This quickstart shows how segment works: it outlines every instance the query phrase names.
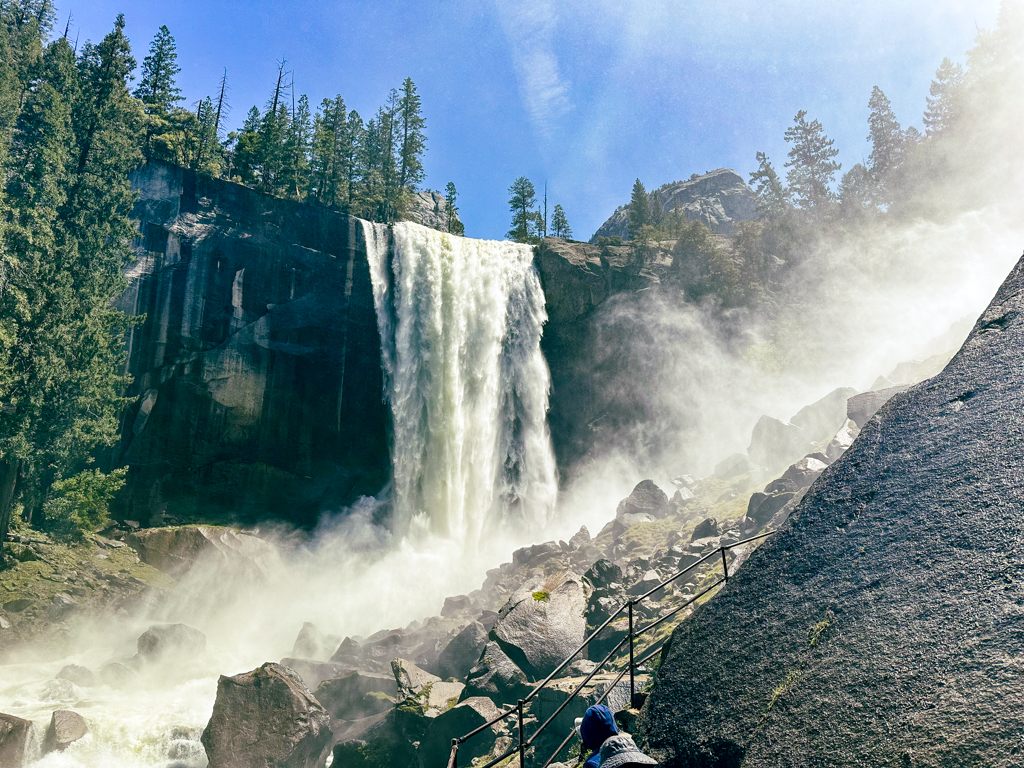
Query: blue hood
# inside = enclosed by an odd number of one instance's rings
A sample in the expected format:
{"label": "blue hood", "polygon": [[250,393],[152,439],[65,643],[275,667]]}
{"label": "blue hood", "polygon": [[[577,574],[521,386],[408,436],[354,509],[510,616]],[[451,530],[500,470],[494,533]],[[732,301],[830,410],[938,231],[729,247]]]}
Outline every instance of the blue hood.
{"label": "blue hood", "polygon": [[617,734],[618,730],[612,713],[606,705],[596,705],[587,709],[580,725],[580,733],[583,745],[588,751],[597,752],[606,739]]}

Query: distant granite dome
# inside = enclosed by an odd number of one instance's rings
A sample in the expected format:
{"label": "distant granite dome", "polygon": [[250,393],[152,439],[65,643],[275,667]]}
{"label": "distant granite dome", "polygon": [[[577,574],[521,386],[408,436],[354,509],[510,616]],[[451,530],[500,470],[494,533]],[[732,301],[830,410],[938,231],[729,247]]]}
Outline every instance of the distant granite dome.
{"label": "distant granite dome", "polygon": [[[652,201],[659,200],[662,209],[665,213],[681,209],[688,220],[704,222],[715,234],[733,234],[737,223],[753,220],[757,218],[756,200],[754,194],[739,174],[729,169],[717,169],[701,175],[694,175],[687,180],[668,183],[649,193]],[[629,238],[627,205],[621,205],[595,233],[590,242],[596,242],[599,237],[612,237]]]}
{"label": "distant granite dome", "polygon": [[445,211],[446,198],[440,192],[430,189],[417,191],[411,196],[407,210],[402,218],[439,231],[447,231]]}

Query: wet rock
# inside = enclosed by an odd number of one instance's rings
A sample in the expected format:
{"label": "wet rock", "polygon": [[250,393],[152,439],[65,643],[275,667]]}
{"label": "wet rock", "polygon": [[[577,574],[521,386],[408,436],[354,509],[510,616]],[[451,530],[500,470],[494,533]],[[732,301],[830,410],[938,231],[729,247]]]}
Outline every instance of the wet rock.
{"label": "wet rock", "polygon": [[487,641],[487,631],[480,622],[474,621],[469,624],[454,637],[445,647],[439,655],[437,667],[439,675],[444,678],[464,679],[468,674],[479,657]]}
{"label": "wet rock", "polygon": [[582,546],[589,543],[592,538],[587,526],[581,526],[580,530],[570,538],[568,544],[573,549],[578,549]]}
{"label": "wet rock", "polygon": [[[499,715],[499,709],[489,698],[477,696],[465,699],[452,708],[432,720],[428,726],[419,753],[420,765],[426,768],[446,765],[450,753],[452,738],[468,733]],[[506,732],[501,722],[486,729],[459,748],[459,765],[469,765],[473,759],[491,755],[498,739]]]}
{"label": "wet rock", "polygon": [[137,639],[137,655],[140,660],[151,663],[164,662],[175,658],[193,660],[204,653],[206,648],[206,637],[201,631],[185,624],[160,624],[151,626]]}
{"label": "wet rock", "polygon": [[792,491],[769,494],[755,493],[751,497],[746,514],[747,518],[758,524],[765,524],[797,494]]}
{"label": "wet rock", "polygon": [[63,751],[71,744],[85,736],[89,730],[85,719],[79,714],[70,710],[58,710],[53,713],[46,733],[44,749],[46,752],[55,751]]}
{"label": "wet rock", "polygon": [[440,678],[420,668],[408,660],[399,658],[391,661],[391,669],[398,688],[399,695],[403,697],[413,697],[419,695],[426,688],[440,681]]}
{"label": "wet rock", "polygon": [[650,520],[663,517],[671,511],[668,496],[653,481],[648,479],[637,484],[629,496],[619,503],[616,512],[616,519],[648,516]]}
{"label": "wet rock", "polygon": [[[628,591],[630,595],[642,595],[659,584],[662,579],[661,575],[654,569],[649,569],[643,573],[639,579],[635,583],[631,585]],[[651,597],[657,598],[657,594]]]}
{"label": "wet rock", "polygon": [[509,655],[534,680],[541,679],[572,654],[583,641],[586,629],[587,592],[580,577],[570,574],[557,587],[549,591],[543,588],[522,590],[514,595],[502,609],[492,633]]}
{"label": "wet rock", "polygon": [[114,688],[122,688],[128,685],[136,675],[136,671],[126,663],[116,661],[105,663],[99,670],[99,678],[102,683]]}
{"label": "wet rock", "polygon": [[695,527],[691,537],[691,541],[693,540],[720,535],[721,531],[718,521],[713,518],[707,518],[699,523]]}
{"label": "wet rock", "polygon": [[138,553],[142,561],[172,576],[179,576],[190,569],[202,558],[211,563],[213,567],[229,566],[254,576],[262,575],[276,554],[272,545],[263,539],[231,528],[205,525],[187,525],[181,526],[142,529],[129,534],[125,539]]}
{"label": "wet rock", "polygon": [[528,679],[524,672],[504,651],[498,643],[492,640],[487,643],[480,658],[471,670],[466,679],[465,697],[480,696],[487,696],[499,703],[514,701],[528,690]]}
{"label": "wet rock", "polygon": [[33,755],[37,743],[33,723],[29,721],[10,715],[0,713],[0,767],[5,768],[22,768],[27,765],[28,761]]}
{"label": "wet rock", "polygon": [[454,617],[471,610],[473,606],[472,601],[469,596],[465,595],[446,597],[440,614],[445,617]]}
{"label": "wet rock", "polygon": [[753,463],[762,468],[770,470],[785,466],[806,452],[809,441],[799,427],[768,416],[762,416],[754,426],[748,448],[748,455]]}
{"label": "wet rock", "polygon": [[623,574],[622,570],[618,565],[611,561],[606,559],[600,559],[594,563],[586,572],[583,577],[594,589],[608,589],[612,584],[621,583],[623,580]]}
{"label": "wet rock", "polygon": [[562,554],[561,548],[557,542],[551,541],[519,549],[514,552],[512,561],[514,566],[527,566],[536,565],[547,558]]}
{"label": "wet rock", "polygon": [[851,447],[860,430],[853,421],[848,420],[826,447],[825,454],[830,464],[836,460]]}
{"label": "wet rock", "polygon": [[96,675],[89,669],[83,666],[74,664],[69,664],[64,667],[57,673],[56,678],[59,679],[67,680],[78,686],[85,687],[90,687],[96,685]]}
{"label": "wet rock", "polygon": [[351,637],[345,637],[331,657],[331,662],[348,663],[355,666],[362,656],[362,648],[360,643]]}
{"label": "wet rock", "polygon": [[252,671],[231,677],[220,676],[212,716],[202,735],[202,743],[209,758],[209,768],[252,768],[256,766],[287,766],[291,768],[321,768],[332,743],[331,716],[294,673],[278,664],[268,663]]}
{"label": "wet rock", "polygon": [[907,386],[895,386],[879,390],[866,392],[851,396],[847,402],[847,417],[859,428],[863,428],[879,409],[895,395],[906,390]]}
{"label": "wet rock", "polygon": [[353,671],[352,666],[331,662],[326,662],[290,657],[284,657],[280,663],[297,673],[312,691],[324,680],[341,677]]}
{"label": "wet rock", "polygon": [[354,671],[344,676],[322,681],[315,690],[315,698],[337,719],[351,719],[364,717],[386,711],[392,707],[399,699],[399,689],[393,675]]}
{"label": "wet rock", "polygon": [[326,635],[322,632],[311,622],[305,622],[300,630],[292,649],[291,656],[300,658],[316,660],[328,658],[333,650],[338,646],[339,640],[336,636]]}
{"label": "wet rock", "polygon": [[843,424],[847,417],[848,399],[856,394],[856,390],[852,388],[837,388],[819,400],[803,408],[790,419],[791,424],[800,428],[809,443],[818,444],[828,439]]}

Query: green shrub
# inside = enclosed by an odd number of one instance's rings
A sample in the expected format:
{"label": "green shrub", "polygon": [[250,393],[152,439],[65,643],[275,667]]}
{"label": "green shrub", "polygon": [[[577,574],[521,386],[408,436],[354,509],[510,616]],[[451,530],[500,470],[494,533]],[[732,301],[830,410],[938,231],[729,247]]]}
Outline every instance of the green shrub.
{"label": "green shrub", "polygon": [[109,505],[115,495],[124,486],[127,468],[118,468],[107,474],[95,469],[86,470],[67,478],[55,482],[43,507],[45,526],[55,537],[70,541],[82,541],[85,533],[98,531],[110,524]]}

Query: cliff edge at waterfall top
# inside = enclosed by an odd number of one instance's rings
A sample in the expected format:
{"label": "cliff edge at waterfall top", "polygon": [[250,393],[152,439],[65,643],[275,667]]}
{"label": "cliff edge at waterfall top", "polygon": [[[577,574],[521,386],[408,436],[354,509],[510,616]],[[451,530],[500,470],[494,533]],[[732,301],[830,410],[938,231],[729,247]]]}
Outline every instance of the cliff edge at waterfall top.
{"label": "cliff edge at waterfall top", "polygon": [[573,723],[598,702],[662,768],[769,766],[1015,766],[1024,763],[1020,630],[1024,340],[1024,165],[1006,160],[1024,155],[1024,4],[1018,0],[881,4],[617,4],[539,1],[478,5],[249,3],[94,0],[8,0],[0,4],[0,734],[0,768],[383,768],[580,766],[601,745],[581,742]]}

